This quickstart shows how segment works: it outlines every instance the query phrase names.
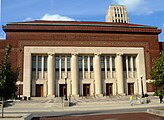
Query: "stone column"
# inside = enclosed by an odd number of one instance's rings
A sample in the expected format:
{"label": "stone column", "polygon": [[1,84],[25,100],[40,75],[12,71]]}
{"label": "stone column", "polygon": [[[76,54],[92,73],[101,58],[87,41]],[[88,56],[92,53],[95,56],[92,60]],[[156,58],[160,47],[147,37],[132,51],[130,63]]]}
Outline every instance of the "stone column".
{"label": "stone column", "polygon": [[100,53],[97,54],[97,52],[94,57],[94,69],[95,83],[95,95],[102,95],[102,89],[101,76],[101,72],[100,59]]}
{"label": "stone column", "polygon": [[23,96],[30,97],[31,97],[31,72],[32,74],[31,69],[31,65],[32,67],[31,62],[32,64],[31,57],[32,57],[29,49],[26,48],[24,51],[24,60],[23,75]]}
{"label": "stone column", "polygon": [[72,85],[72,95],[76,95],[74,96],[79,95],[79,90],[78,75],[78,60],[77,53],[72,53],[71,62],[71,71]]}
{"label": "stone column", "polygon": [[48,56],[48,96],[54,96],[55,94],[55,80],[54,77],[55,79],[54,73],[55,75],[54,64],[54,55],[51,53],[49,53]]}
{"label": "stone column", "polygon": [[124,95],[125,94],[124,91],[124,83],[123,79],[124,81],[123,74],[123,65],[122,58],[122,54],[117,54],[117,59],[115,60],[117,60],[116,64],[117,62],[116,71],[118,86],[118,94]]}
{"label": "stone column", "polygon": [[44,79],[44,56],[42,56],[42,67],[41,72],[42,70],[41,74],[42,72],[42,79]]}

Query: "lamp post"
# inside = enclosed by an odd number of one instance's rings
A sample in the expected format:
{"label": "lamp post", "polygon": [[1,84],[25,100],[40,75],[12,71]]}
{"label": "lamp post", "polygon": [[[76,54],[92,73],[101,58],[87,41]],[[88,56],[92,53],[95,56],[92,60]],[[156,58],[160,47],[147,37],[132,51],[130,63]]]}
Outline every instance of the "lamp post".
{"label": "lamp post", "polygon": [[65,100],[67,101],[68,100],[67,97],[67,76],[64,77],[65,81]]}
{"label": "lamp post", "polygon": [[142,98],[144,98],[144,94],[143,85],[143,79],[142,81],[143,76],[141,75],[140,74],[141,82],[142,94]]}
{"label": "lamp post", "polygon": [[18,89],[19,101],[20,99],[20,89],[21,81],[16,82],[18,83]]}

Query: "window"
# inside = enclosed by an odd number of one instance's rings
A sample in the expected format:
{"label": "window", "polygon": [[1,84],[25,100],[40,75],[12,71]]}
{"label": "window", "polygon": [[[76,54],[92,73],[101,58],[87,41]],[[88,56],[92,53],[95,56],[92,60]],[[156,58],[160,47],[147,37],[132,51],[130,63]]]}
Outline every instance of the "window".
{"label": "window", "polygon": [[79,71],[82,71],[82,56],[79,56],[78,59],[78,63]]}
{"label": "window", "polygon": [[110,71],[110,57],[108,56],[106,57],[107,65],[107,71]]}
{"label": "window", "polygon": [[32,71],[36,71],[36,56],[32,56]]}
{"label": "window", "polygon": [[131,56],[128,56],[128,71],[131,71]]}
{"label": "window", "polygon": [[112,71],[115,71],[115,56],[112,56]]}
{"label": "window", "polygon": [[116,8],[114,8],[114,12],[116,13]]}
{"label": "window", "polygon": [[133,56],[133,70],[136,71],[136,56]]}
{"label": "window", "polygon": [[84,71],[88,71],[88,56],[84,56]]}
{"label": "window", "polygon": [[42,56],[38,56],[38,71],[41,71],[42,65]]}
{"label": "window", "polygon": [[104,58],[106,57],[102,56],[101,57],[101,71],[105,71],[105,59]]}
{"label": "window", "polygon": [[59,56],[56,56],[55,59],[55,63],[56,71],[59,71]]}
{"label": "window", "polygon": [[65,57],[63,56],[61,56],[61,71],[65,71]]}
{"label": "window", "polygon": [[126,71],[126,56],[123,56],[123,71]]}
{"label": "window", "polygon": [[70,71],[71,69],[70,62],[70,58],[71,57],[67,56],[67,71]]}
{"label": "window", "polygon": [[93,71],[93,56],[90,56],[90,71]]}
{"label": "window", "polygon": [[44,57],[44,71],[47,71],[47,58],[49,57],[45,56]]}

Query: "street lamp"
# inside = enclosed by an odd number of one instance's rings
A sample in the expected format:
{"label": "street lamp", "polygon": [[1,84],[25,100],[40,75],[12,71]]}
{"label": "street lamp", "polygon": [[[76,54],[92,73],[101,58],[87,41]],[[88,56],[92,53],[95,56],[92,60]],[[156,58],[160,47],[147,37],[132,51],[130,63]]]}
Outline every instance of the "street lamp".
{"label": "street lamp", "polygon": [[21,81],[17,81],[18,86],[18,90],[19,98],[20,100],[20,89]]}
{"label": "street lamp", "polygon": [[67,76],[64,77],[65,81],[65,100],[67,101],[68,100],[67,97]]}
{"label": "street lamp", "polygon": [[142,93],[142,98],[144,98],[144,94],[143,85],[143,79],[142,81],[143,76],[141,75],[140,74],[141,81]]}

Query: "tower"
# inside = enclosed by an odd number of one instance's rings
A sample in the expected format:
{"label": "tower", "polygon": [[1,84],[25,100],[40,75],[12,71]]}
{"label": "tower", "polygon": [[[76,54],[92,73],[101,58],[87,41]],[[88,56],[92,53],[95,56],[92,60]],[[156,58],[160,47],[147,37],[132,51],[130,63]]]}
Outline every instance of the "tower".
{"label": "tower", "polygon": [[121,23],[128,23],[128,17],[126,9],[126,6],[122,5],[110,5],[106,13],[106,22],[110,22]]}

